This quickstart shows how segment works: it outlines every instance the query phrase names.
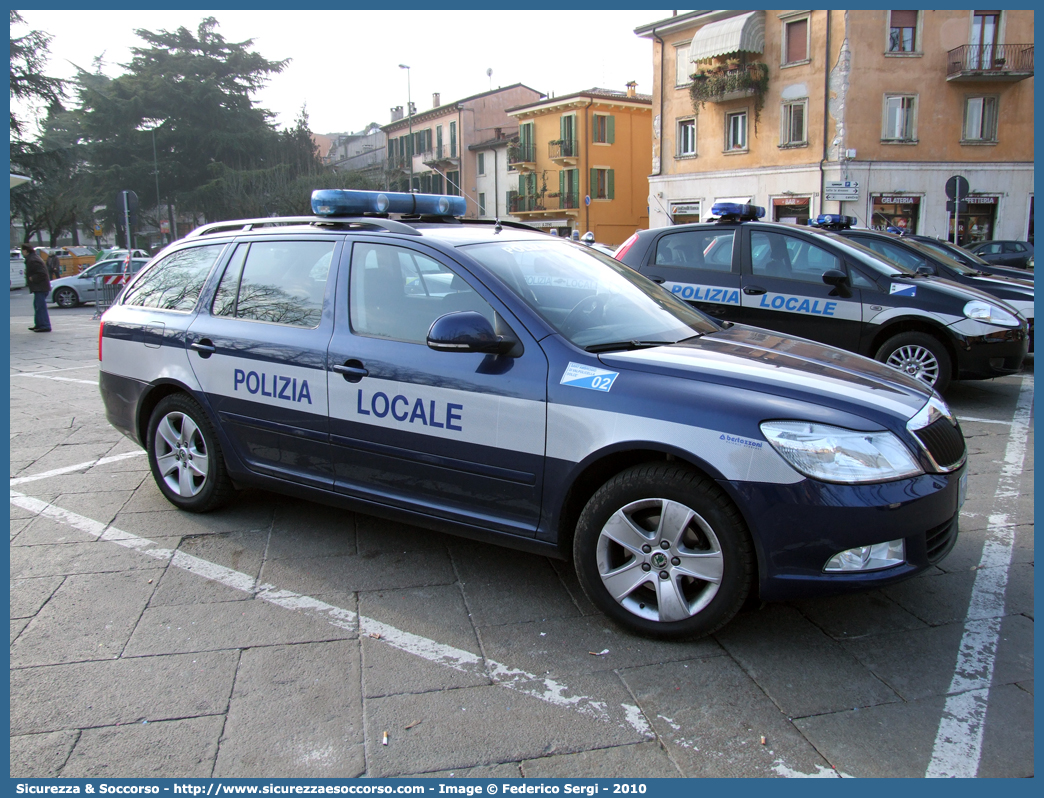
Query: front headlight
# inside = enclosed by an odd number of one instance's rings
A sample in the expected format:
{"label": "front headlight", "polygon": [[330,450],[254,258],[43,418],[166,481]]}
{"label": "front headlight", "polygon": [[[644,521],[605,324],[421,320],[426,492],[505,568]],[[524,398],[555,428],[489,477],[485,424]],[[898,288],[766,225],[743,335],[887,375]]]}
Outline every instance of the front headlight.
{"label": "front headlight", "polygon": [[827,482],[844,483],[859,483],[888,481],[923,473],[910,451],[894,434],[888,431],[862,432],[816,423],[797,421],[768,421],[759,426],[771,446],[798,471],[806,476]]}
{"label": "front headlight", "polygon": [[1018,327],[1020,323],[1016,316],[997,306],[981,300],[972,300],[965,304],[963,311],[966,317],[973,320],[1005,327]]}

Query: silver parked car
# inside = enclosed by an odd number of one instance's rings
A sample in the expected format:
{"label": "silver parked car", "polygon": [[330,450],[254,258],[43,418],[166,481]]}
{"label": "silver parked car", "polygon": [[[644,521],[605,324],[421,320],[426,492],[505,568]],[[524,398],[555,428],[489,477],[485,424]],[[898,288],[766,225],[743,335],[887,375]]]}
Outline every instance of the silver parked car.
{"label": "silver parked car", "polygon": [[[102,261],[93,265],[76,275],[57,279],[51,281],[51,290],[47,301],[55,304],[60,308],[72,308],[86,302],[96,302],[96,286],[102,285],[104,276],[115,276],[124,271],[126,257]],[[130,273],[135,274],[148,262],[148,258],[134,258],[131,262]]]}

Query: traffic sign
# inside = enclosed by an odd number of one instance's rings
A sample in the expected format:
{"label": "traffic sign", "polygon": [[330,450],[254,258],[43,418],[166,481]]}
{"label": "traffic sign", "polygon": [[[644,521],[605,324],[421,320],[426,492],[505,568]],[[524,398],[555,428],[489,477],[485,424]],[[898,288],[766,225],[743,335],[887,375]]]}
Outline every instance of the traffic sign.
{"label": "traffic sign", "polygon": [[955,204],[957,205],[957,213],[967,213],[968,209],[967,202],[963,201],[957,202],[953,200],[946,201],[946,210],[953,213]]}
{"label": "traffic sign", "polygon": [[829,201],[838,201],[842,202],[855,201],[859,199],[859,181],[845,180],[847,181],[830,181],[825,184],[824,191],[824,200]]}
{"label": "traffic sign", "polygon": [[951,177],[946,181],[945,188],[946,197],[950,200],[960,200],[966,198],[970,191],[970,185],[966,178],[960,175],[956,175]]}

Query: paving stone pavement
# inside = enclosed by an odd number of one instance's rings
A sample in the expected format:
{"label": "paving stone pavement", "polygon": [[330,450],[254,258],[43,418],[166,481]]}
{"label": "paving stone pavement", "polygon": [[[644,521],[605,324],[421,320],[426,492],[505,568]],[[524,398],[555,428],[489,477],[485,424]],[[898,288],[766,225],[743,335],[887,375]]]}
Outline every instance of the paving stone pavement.
{"label": "paving stone pavement", "polygon": [[[15,777],[470,777],[923,776],[931,769],[963,639],[982,622],[996,627],[983,722],[964,726],[979,738],[979,777],[1033,777],[1033,433],[1013,422],[1020,397],[1032,399],[1033,360],[1021,375],[986,382],[956,384],[946,397],[962,420],[970,451],[970,488],[957,547],[936,569],[899,585],[867,594],[753,607],[709,640],[663,644],[614,628],[583,596],[567,564],[258,491],[246,490],[223,510],[203,516],[179,512],[162,499],[136,446],[107,425],[96,385],[97,326],[90,307],[54,312],[51,336],[29,334],[31,302],[23,289],[11,293],[10,391],[11,775]],[[1003,610],[966,625],[982,562],[1003,584]],[[1002,533],[1011,535],[1011,564],[982,560],[985,542]],[[1004,461],[1017,434],[1025,442],[1020,470],[1006,477]]]}

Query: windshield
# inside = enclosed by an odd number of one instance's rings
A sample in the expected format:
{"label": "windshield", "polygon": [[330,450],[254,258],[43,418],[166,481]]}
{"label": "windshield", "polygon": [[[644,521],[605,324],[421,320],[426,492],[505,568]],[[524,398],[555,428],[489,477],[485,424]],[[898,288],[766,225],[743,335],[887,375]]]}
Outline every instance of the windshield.
{"label": "windshield", "polygon": [[649,280],[617,261],[588,248],[550,239],[546,241],[511,241],[467,245],[463,249],[507,284],[514,293],[561,335],[579,347],[600,349],[619,343],[619,348],[675,342],[719,330],[720,326]]}
{"label": "windshield", "polygon": [[989,265],[987,262],[975,254],[957,247],[947,242],[942,242],[919,240],[915,242],[935,252],[941,253],[958,262],[973,268],[979,265]]}
{"label": "windshield", "polygon": [[846,250],[860,261],[874,267],[877,272],[890,276],[900,276],[917,277],[916,272],[892,261],[872,249],[852,240],[841,236],[829,231],[815,230],[816,234],[828,237],[836,245]]}
{"label": "windshield", "polygon": [[921,241],[911,240],[906,240],[905,243],[921,251],[927,256],[931,257],[940,262],[947,267],[963,275],[970,276],[978,274],[978,270],[970,267],[959,261],[952,254],[945,252],[941,252],[937,249]]}

